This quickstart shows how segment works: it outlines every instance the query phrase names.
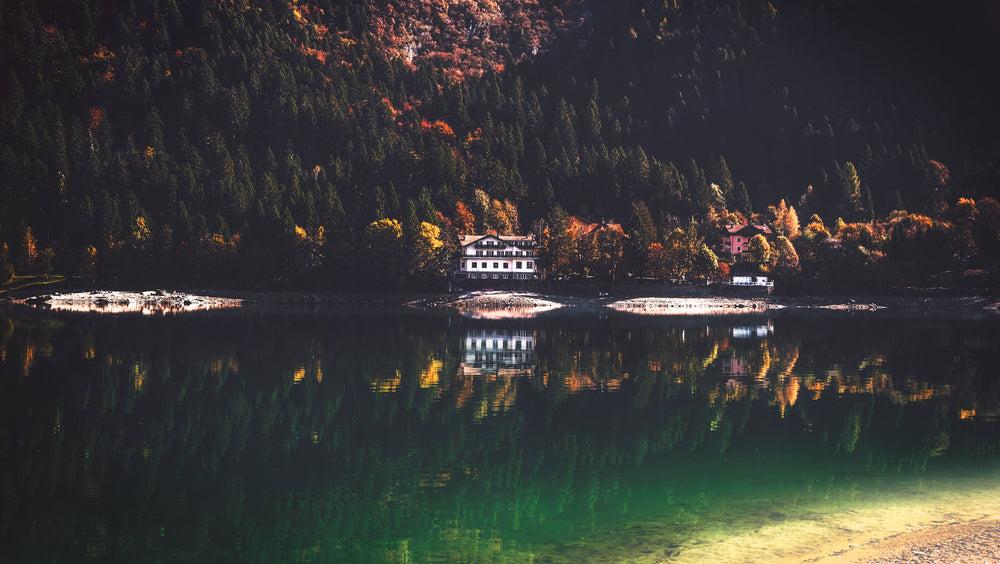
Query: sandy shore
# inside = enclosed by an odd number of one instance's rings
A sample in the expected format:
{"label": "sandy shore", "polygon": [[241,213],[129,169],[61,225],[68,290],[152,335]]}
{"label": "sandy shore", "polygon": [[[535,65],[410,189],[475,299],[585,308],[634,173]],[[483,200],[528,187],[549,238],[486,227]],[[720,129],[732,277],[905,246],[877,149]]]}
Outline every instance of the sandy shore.
{"label": "sandy shore", "polygon": [[1000,563],[1000,519],[984,519],[968,522],[949,524],[897,535],[846,550],[837,554],[808,559],[802,562],[825,564],[838,564],[857,563],[861,564],[920,563],[948,564],[957,563]]}

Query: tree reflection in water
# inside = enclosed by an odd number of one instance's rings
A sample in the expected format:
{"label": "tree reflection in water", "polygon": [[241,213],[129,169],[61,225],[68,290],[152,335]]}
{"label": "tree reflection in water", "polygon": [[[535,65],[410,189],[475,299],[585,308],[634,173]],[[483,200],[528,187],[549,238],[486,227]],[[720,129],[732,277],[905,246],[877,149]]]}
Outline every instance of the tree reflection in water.
{"label": "tree reflection in water", "polygon": [[[3,384],[0,529],[3,550],[17,561],[98,559],[295,560],[330,561],[523,560],[531,554],[578,556],[597,546],[622,557],[641,549],[618,535],[639,523],[655,523],[679,544],[735,499],[752,493],[809,500],[837,493],[834,476],[882,476],[884,488],[897,476],[994,465],[998,459],[997,322],[841,315],[656,318],[578,316],[498,321],[412,314],[272,315],[244,312],[153,318],[5,314],[0,320],[0,374]],[[726,527],[750,526],[727,516]],[[756,498],[749,510],[769,505]]]}

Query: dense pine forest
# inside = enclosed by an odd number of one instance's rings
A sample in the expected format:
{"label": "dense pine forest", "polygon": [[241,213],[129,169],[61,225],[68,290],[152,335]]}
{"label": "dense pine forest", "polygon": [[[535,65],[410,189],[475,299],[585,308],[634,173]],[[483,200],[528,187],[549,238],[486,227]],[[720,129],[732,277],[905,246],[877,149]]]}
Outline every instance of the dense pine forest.
{"label": "dense pine forest", "polygon": [[[7,0],[0,8],[0,263],[7,282],[16,275],[61,273],[104,284],[204,284],[229,287],[335,289],[438,286],[449,276],[460,233],[534,233],[539,239],[539,262],[548,276],[714,281],[738,270],[764,272],[785,280],[787,288],[863,290],[910,286],[995,285],[1000,267],[1000,145],[996,140],[1000,80],[995,71],[1000,11],[973,0],[949,3],[843,0],[563,0],[221,1]],[[735,260],[721,251],[723,228],[746,223],[768,225],[773,233]],[[579,222],[622,227],[581,232]]]}

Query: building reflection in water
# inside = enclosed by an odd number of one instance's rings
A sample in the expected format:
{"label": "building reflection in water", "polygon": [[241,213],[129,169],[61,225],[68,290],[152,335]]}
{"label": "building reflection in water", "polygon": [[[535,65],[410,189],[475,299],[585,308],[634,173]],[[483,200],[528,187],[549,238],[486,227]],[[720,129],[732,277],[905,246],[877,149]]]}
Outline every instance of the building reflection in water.
{"label": "building reflection in water", "polygon": [[759,338],[766,338],[774,332],[773,324],[769,321],[765,324],[753,326],[734,326],[732,329],[732,336],[735,338],[750,338],[754,337]]}
{"label": "building reflection in water", "polygon": [[535,372],[535,331],[527,329],[475,329],[467,331],[462,344],[462,360],[458,372],[463,376],[477,376],[492,375],[514,377],[532,377]]}

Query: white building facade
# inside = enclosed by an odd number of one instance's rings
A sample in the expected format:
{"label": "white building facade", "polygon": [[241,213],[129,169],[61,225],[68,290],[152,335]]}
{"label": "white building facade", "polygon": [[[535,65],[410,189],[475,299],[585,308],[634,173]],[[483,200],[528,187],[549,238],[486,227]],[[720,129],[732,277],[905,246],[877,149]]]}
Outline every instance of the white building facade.
{"label": "white building facade", "polygon": [[531,280],[536,278],[537,263],[535,253],[537,245],[533,236],[466,235],[459,238],[462,249],[456,274],[457,278],[489,280]]}

